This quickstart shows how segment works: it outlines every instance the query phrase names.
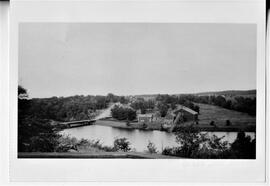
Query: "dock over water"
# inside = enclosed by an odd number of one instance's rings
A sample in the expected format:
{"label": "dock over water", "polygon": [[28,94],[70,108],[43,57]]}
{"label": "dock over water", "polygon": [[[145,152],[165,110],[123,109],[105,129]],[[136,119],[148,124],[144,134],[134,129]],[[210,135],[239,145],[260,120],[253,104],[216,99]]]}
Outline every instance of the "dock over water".
{"label": "dock over water", "polygon": [[92,120],[85,120],[75,121],[63,122],[59,123],[60,126],[66,128],[70,128],[82,126],[92,125],[96,120],[94,119]]}

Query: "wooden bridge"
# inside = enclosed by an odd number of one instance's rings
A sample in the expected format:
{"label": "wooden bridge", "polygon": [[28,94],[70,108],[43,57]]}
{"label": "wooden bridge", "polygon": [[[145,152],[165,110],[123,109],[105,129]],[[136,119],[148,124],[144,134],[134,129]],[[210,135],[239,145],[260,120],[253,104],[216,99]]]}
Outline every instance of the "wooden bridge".
{"label": "wooden bridge", "polygon": [[94,119],[90,120],[83,120],[77,121],[63,122],[59,123],[59,126],[65,128],[70,128],[82,126],[92,125],[96,120]]}

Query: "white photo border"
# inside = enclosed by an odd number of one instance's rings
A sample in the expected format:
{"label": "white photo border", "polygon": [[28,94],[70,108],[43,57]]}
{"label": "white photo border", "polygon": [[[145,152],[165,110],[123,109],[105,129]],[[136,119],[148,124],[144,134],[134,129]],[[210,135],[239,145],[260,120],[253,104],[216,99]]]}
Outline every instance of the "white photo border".
{"label": "white photo border", "polygon": [[[112,1],[11,1],[10,34],[10,53],[9,98],[10,140],[10,180],[13,181],[155,181],[160,181],[203,182],[265,182],[266,177],[265,136],[266,123],[265,116],[265,64],[265,6],[264,1],[259,0],[241,1],[243,0],[233,1],[214,0],[188,1]],[[163,160],[97,159],[17,159],[17,96],[18,74],[18,25],[23,22],[114,22],[129,23],[133,22],[200,23],[233,23],[237,24],[246,23],[250,23],[257,24],[257,104],[256,137],[256,160],[203,160],[187,159]]]}

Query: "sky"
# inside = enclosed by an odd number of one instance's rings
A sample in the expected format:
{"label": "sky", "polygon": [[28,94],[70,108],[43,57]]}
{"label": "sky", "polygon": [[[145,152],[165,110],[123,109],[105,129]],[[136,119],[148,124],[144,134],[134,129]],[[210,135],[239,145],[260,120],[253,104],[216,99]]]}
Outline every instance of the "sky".
{"label": "sky", "polygon": [[28,90],[30,97],[35,98],[58,96],[87,95],[106,95],[111,92],[118,95],[159,94],[197,93],[195,92],[230,90],[241,90],[256,89],[256,24],[250,24],[178,23],[20,23],[19,30],[19,84]]}

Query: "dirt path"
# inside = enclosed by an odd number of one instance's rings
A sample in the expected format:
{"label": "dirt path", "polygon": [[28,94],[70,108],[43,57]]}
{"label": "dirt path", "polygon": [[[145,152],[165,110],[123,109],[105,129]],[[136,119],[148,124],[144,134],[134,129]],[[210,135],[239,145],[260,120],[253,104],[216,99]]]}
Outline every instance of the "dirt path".
{"label": "dirt path", "polygon": [[104,118],[111,117],[111,110],[114,106],[118,104],[119,103],[115,103],[111,105],[106,109],[105,109],[102,111],[101,112],[98,116],[95,117],[96,121],[97,120]]}

